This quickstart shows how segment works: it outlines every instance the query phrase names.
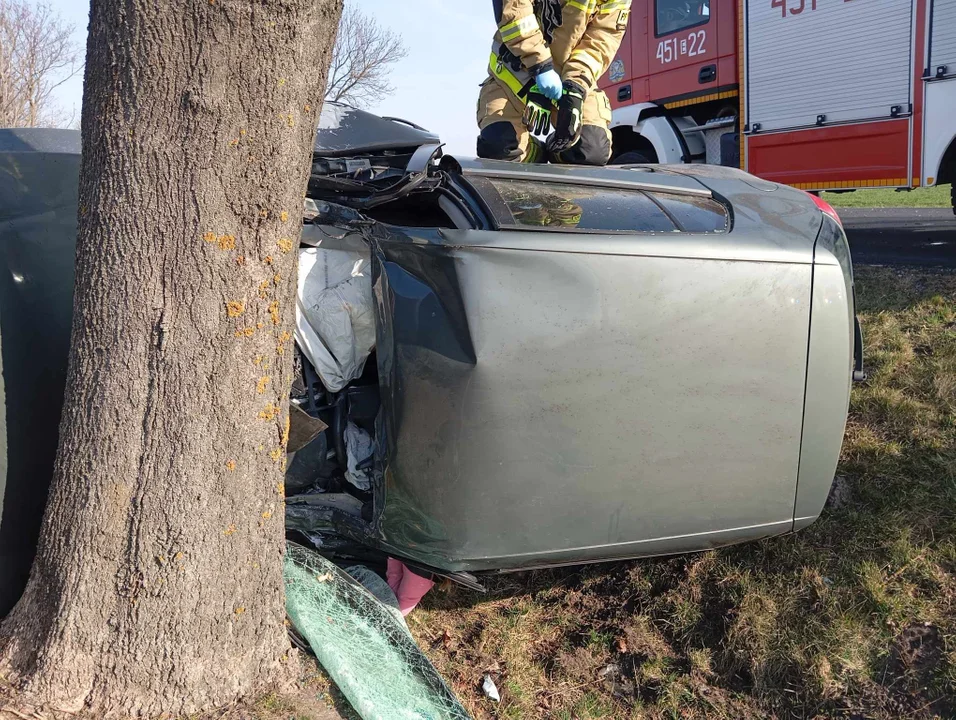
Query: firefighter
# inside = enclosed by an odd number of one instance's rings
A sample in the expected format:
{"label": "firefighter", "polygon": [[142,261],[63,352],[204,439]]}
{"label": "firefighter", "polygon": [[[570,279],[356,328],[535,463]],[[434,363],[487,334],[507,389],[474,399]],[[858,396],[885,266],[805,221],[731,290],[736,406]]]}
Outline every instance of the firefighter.
{"label": "firefighter", "polygon": [[[605,165],[611,156],[610,105],[606,96],[597,86],[598,79],[605,73],[618,50],[627,25],[632,0],[493,0],[498,27],[494,41],[489,76],[481,86],[478,107],[479,136],[476,150],[479,157],[527,162],[551,162],[588,165]],[[554,131],[545,143],[535,136],[544,134],[553,127]]]}

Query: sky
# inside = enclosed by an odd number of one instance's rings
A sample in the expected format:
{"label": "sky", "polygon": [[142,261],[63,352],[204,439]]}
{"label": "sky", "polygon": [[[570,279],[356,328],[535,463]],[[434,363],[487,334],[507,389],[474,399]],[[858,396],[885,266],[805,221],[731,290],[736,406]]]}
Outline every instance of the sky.
{"label": "sky", "polygon": [[[479,85],[487,75],[487,65],[495,27],[491,0],[414,0],[407,2],[392,0],[349,0],[383,26],[401,35],[409,51],[408,57],[394,66],[390,81],[397,91],[376,105],[366,108],[377,113],[406,119],[437,133],[450,152],[474,156],[477,133],[476,110]],[[76,26],[76,41],[85,47],[89,0],[48,0],[63,18]],[[79,114],[82,97],[82,76],[77,76],[58,89],[58,102],[66,110]]]}

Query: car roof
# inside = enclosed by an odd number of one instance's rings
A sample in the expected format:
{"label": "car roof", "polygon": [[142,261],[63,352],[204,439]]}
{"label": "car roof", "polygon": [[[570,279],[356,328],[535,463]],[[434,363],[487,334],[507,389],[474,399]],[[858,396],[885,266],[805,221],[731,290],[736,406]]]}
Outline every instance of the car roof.
{"label": "car roof", "polygon": [[620,187],[705,196],[712,196],[711,189],[690,175],[671,172],[660,166],[643,165],[594,167],[590,166],[543,164],[529,164],[482,159],[461,159],[456,157],[464,175],[509,178],[539,182],[549,182],[606,187]]}
{"label": "car roof", "polygon": [[458,159],[464,177],[508,178],[531,182],[618,188],[643,192],[711,197],[729,208],[733,235],[712,238],[711,242],[725,245],[730,242],[749,247],[753,255],[805,263],[813,262],[815,241],[823,217],[806,192],[758,178],[738,169],[702,164],[613,166],[597,167],[526,164],[479,159]]}

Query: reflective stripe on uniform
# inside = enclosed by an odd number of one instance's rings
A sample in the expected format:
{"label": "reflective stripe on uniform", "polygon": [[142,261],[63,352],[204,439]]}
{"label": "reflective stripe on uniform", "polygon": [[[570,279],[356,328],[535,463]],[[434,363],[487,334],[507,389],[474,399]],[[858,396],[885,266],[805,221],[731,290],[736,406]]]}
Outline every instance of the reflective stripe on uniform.
{"label": "reflective stripe on uniform", "polygon": [[500,61],[496,54],[492,52],[489,65],[489,69],[492,75],[497,79],[502,82],[523,102],[526,102],[520,95],[524,85],[515,74],[511,71],[509,67]]}
{"label": "reflective stripe on uniform", "polygon": [[536,32],[540,32],[540,27],[535,16],[532,14],[521,18],[515,21],[502,26],[499,29],[501,35],[502,41],[509,42],[517,38],[525,38],[531,36]]}
{"label": "reflective stripe on uniform", "polygon": [[620,10],[629,9],[631,4],[631,0],[606,0],[599,6],[598,11],[601,14],[606,14]]}
{"label": "reflective stripe on uniform", "polygon": [[521,162],[532,164],[546,162],[545,146],[535,136],[528,135],[528,146],[522,159]]}
{"label": "reflective stripe on uniform", "polygon": [[571,53],[570,61],[579,61],[585,65],[591,73],[595,79],[599,77],[604,69],[602,60],[596,57],[587,51],[582,49],[577,49]]}
{"label": "reflective stripe on uniform", "polygon": [[569,6],[574,7],[588,14],[592,12],[598,0],[566,0],[566,5]]}

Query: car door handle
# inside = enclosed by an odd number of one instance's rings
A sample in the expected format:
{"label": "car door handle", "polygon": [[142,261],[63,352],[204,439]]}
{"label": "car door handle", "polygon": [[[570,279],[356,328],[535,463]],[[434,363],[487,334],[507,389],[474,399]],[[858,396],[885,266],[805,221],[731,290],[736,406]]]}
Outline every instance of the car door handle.
{"label": "car door handle", "polygon": [[618,101],[626,101],[631,99],[632,95],[632,85],[626,85],[618,89],[617,96]]}
{"label": "car door handle", "polygon": [[701,68],[699,72],[699,83],[704,84],[712,82],[717,78],[717,66],[713,64]]}

